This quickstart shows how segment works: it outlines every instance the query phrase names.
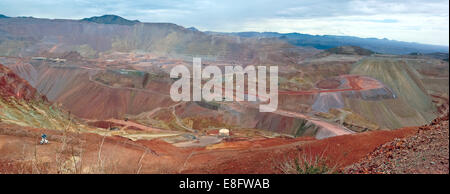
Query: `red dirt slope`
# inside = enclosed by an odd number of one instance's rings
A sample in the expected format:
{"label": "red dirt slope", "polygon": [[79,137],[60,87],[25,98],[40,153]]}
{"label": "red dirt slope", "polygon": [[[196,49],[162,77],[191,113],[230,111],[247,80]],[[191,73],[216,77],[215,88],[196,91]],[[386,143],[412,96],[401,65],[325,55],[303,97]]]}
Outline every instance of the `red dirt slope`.
{"label": "red dirt slope", "polygon": [[412,136],[400,139],[396,139],[377,148],[375,151],[364,158],[359,162],[345,169],[345,173],[396,173],[394,174],[404,173],[449,174],[449,127],[448,122],[449,116],[447,107],[447,112],[435,120],[430,124],[419,128],[416,134]]}
{"label": "red dirt slope", "polygon": [[[322,155],[328,159],[330,165],[337,165],[337,167],[345,167],[358,161],[379,146],[396,138],[406,137],[417,132],[417,128],[405,128],[393,131],[376,131],[333,137],[321,140],[312,140],[306,141],[303,139],[296,139],[288,141],[281,138],[261,140],[251,142],[245,146],[243,142],[236,142],[238,149],[215,149],[193,152],[187,161],[185,166],[181,172],[184,173],[282,173],[278,167],[281,163],[303,154],[315,156]],[[234,147],[229,144],[235,143],[231,142],[225,147]],[[270,140],[271,144],[263,143]]]}
{"label": "red dirt slope", "polygon": [[44,96],[40,96],[37,92],[35,88],[34,88],[25,80],[21,78],[8,68],[0,64],[0,96],[3,98],[14,97],[18,99],[32,100],[35,99],[44,99],[46,102],[46,98]]}

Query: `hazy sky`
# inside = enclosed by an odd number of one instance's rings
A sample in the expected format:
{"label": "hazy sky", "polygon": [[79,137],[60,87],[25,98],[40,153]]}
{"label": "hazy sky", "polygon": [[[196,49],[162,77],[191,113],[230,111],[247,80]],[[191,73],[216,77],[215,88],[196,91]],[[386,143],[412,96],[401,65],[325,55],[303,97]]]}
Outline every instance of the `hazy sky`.
{"label": "hazy sky", "polygon": [[404,41],[443,45],[449,46],[449,0],[410,0],[406,1],[382,0],[346,1],[342,0],[193,0],[108,0],[101,1],[87,0],[0,0],[0,13],[9,16],[28,16],[48,18],[59,18],[76,19],[107,14],[115,14],[130,19],[137,19],[143,22],[166,22],[175,23],[187,27],[193,26],[203,31],[235,32],[240,31],[273,31],[285,33],[290,32],[295,32],[313,34],[345,35],[365,37],[385,38]]}

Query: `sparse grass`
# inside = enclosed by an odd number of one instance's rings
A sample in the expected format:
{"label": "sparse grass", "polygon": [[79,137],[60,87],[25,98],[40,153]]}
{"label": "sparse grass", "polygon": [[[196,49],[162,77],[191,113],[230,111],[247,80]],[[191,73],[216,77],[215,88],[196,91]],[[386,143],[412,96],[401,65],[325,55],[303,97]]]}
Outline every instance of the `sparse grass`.
{"label": "sparse grass", "polygon": [[282,173],[287,174],[333,174],[338,172],[337,167],[337,165],[331,166],[329,166],[328,159],[322,154],[318,156],[317,155],[307,154],[302,154],[297,157],[293,159],[288,159],[282,162],[278,165],[279,171],[280,169]]}

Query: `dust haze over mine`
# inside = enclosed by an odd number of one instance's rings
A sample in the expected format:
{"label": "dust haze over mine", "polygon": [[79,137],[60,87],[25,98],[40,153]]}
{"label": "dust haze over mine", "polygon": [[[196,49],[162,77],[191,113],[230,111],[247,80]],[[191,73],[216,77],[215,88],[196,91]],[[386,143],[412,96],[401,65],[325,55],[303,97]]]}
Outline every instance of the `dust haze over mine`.
{"label": "dust haze over mine", "polygon": [[[106,15],[80,19],[51,19],[0,15],[0,173],[270,173],[448,173],[448,120],[449,74],[448,47],[383,39],[343,36],[269,32],[223,32],[201,31],[193,27],[187,28],[171,23],[152,23],[126,19],[116,15]],[[222,69],[228,65],[278,67],[278,108],[272,112],[260,112],[257,107],[260,102],[242,101],[173,101],[170,96],[170,86],[177,80],[169,77],[172,68],[182,65],[192,70],[193,57],[201,58],[203,67],[216,66]],[[43,133],[49,143],[38,144]],[[305,168],[299,160],[311,163],[312,168]]]}

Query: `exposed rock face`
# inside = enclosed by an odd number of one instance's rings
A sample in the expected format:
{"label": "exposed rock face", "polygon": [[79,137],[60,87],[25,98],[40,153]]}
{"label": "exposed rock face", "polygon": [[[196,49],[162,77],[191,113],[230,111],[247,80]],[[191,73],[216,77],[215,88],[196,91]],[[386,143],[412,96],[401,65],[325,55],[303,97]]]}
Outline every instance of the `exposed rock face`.
{"label": "exposed rock face", "polygon": [[3,99],[10,98],[8,97],[13,97],[17,99],[32,100],[46,100],[45,96],[41,96],[27,81],[21,78],[11,70],[1,64],[0,65],[0,94]]}
{"label": "exposed rock face", "polygon": [[429,124],[418,128],[417,133],[411,136],[399,139],[395,139],[379,147],[358,162],[344,169],[344,173],[387,173],[400,174],[404,173],[409,174],[414,173],[449,174],[449,128],[448,121],[449,117],[448,112],[448,104],[441,109],[445,109],[444,113]]}
{"label": "exposed rock face", "polygon": [[376,101],[388,99],[395,99],[396,95],[389,88],[379,81],[370,77],[366,76],[352,75],[344,75],[336,78],[332,78],[328,80],[323,80],[319,82],[315,85],[322,89],[316,96],[314,103],[312,106],[312,110],[320,112],[328,112],[330,108],[345,108],[345,99],[357,99],[367,101]]}
{"label": "exposed rock face", "polygon": [[145,89],[117,86],[118,87],[103,84],[100,82],[90,79],[89,71],[82,69],[44,68],[39,71],[42,72],[39,83],[36,87],[41,93],[45,93],[50,100],[63,103],[65,108],[72,111],[76,115],[83,118],[95,118],[99,119],[116,118],[122,119],[125,114],[136,114],[162,106],[162,107],[174,104],[169,95],[162,95],[161,93],[167,94],[170,92],[151,92],[169,88],[167,83],[153,82],[147,85]]}
{"label": "exposed rock face", "polygon": [[344,103],[343,97],[341,93],[319,93],[313,105],[312,106],[312,110],[320,112],[327,112],[332,108],[344,108],[345,104]]}
{"label": "exposed rock face", "polygon": [[[13,72],[8,68],[0,64],[0,122],[2,123],[40,128],[53,129],[68,129],[73,130],[76,126],[73,125],[68,127],[68,123],[71,121],[63,111],[56,105],[51,103],[47,100],[46,96],[42,95],[26,81]],[[72,122],[76,120],[72,117]]]}

